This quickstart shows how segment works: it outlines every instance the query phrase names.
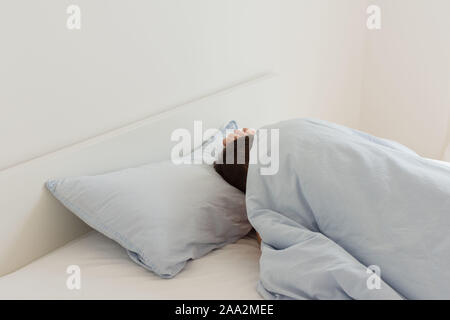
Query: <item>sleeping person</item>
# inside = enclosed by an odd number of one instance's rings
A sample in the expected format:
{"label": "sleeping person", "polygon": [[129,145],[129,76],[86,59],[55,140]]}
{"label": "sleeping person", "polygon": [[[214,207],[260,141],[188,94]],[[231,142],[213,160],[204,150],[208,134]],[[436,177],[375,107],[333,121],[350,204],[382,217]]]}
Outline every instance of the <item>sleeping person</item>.
{"label": "sleeping person", "polygon": [[[251,129],[245,128],[242,130],[236,130],[223,139],[223,145],[224,147],[219,157],[223,161],[215,161],[214,166],[216,172],[220,174],[228,183],[245,193],[246,191],[247,173],[248,169],[252,137],[255,133],[255,131]],[[238,161],[239,158],[244,159],[244,161]]]}
{"label": "sleeping person", "polygon": [[[259,135],[248,129],[235,132],[224,140],[224,149],[214,167],[223,179],[246,194],[247,213],[249,220],[262,239],[261,247],[259,292],[264,298],[272,299],[450,299],[450,195],[450,165],[421,157],[403,145],[329,122],[311,119],[295,119],[267,126],[263,129],[279,131],[279,171],[273,175],[261,175],[261,163],[250,161],[252,143]],[[233,157],[226,156],[231,148]]]}
{"label": "sleeping person", "polygon": [[[255,134],[255,130],[247,128],[242,129],[244,130],[236,130],[223,139],[223,149],[219,156],[221,160],[214,163],[214,168],[219,175],[227,182],[244,193],[246,193],[247,174],[249,165],[250,152],[252,145],[253,137]],[[256,233],[257,238],[259,243],[261,243],[261,239],[258,233]],[[227,153],[232,155],[227,157]],[[243,159],[243,161],[238,161],[238,159]]]}

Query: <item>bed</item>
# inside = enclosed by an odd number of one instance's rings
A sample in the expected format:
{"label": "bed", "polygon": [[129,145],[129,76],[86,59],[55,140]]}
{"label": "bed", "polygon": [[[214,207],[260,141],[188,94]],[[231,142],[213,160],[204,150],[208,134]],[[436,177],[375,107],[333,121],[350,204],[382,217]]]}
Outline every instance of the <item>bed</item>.
{"label": "bed", "polygon": [[[235,243],[214,251],[200,259],[191,261],[182,272],[172,279],[162,279],[131,261],[123,248],[113,241],[95,231],[91,231],[86,234],[72,241],[66,245],[22,268],[0,279],[0,299],[187,299],[262,299],[255,289],[259,275],[258,261],[260,254],[259,246],[253,233]],[[66,269],[73,264],[79,265],[81,272],[81,290],[69,290],[66,285],[67,276]]]}
{"label": "bed", "polygon": [[[164,112],[137,121],[128,125],[35,158],[0,171],[0,243],[0,299],[261,299],[256,289],[259,272],[259,247],[254,234],[250,234],[237,242],[216,250],[200,259],[189,262],[185,270],[172,279],[162,279],[136,264],[129,258],[125,250],[113,241],[90,228],[51,196],[44,186],[46,181],[55,177],[94,175],[162,160],[170,159],[170,151],[174,144],[170,140],[170,135],[177,127],[192,130],[194,121],[201,120],[205,128],[217,128],[227,121],[233,119],[243,125],[256,128],[264,124],[280,120],[284,115],[276,115],[273,106],[279,99],[279,78],[271,72],[264,72],[188,102],[166,108]],[[66,270],[69,265],[78,265],[81,270],[81,290],[69,290],[66,285],[67,276]]]}

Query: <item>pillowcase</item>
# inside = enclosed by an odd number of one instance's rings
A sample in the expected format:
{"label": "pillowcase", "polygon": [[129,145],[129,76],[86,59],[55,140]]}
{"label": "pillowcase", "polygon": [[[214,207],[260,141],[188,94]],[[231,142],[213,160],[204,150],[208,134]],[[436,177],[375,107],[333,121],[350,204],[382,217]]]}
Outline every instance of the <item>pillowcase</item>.
{"label": "pillowcase", "polygon": [[48,181],[46,185],[52,194],[66,207],[93,228],[114,240],[124,247],[133,261],[164,278],[171,278],[183,269],[187,261],[201,257],[212,250],[236,241],[247,234],[252,229],[247,219],[244,194],[224,181],[210,165],[174,165],[171,161],[166,161],[95,176],[89,176],[52,180]]}

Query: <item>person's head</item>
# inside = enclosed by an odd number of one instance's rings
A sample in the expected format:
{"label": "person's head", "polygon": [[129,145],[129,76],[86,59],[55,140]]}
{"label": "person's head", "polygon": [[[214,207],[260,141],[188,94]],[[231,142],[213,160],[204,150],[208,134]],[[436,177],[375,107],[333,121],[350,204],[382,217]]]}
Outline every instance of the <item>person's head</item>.
{"label": "person's head", "polygon": [[219,156],[219,160],[214,163],[214,168],[218,174],[222,176],[224,180],[241,191],[245,193],[246,191],[247,174],[248,170],[251,146],[252,146],[254,131],[246,128],[242,130],[237,130],[232,134],[231,134],[223,140],[224,148],[222,152]]}

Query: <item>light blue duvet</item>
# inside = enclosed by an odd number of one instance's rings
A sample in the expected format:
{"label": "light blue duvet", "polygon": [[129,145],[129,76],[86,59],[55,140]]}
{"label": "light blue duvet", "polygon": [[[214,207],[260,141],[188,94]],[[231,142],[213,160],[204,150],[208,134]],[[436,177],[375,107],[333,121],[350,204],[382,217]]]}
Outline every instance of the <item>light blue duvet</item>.
{"label": "light blue duvet", "polygon": [[[450,299],[450,166],[421,157],[402,145],[324,121],[299,119],[279,123],[265,128],[280,129],[280,170],[275,176],[264,176],[260,174],[259,165],[251,165],[249,169],[246,200],[249,220],[262,237],[262,254],[260,262],[260,280],[258,289],[264,298],[273,299]],[[381,286],[373,286],[373,273],[367,270],[369,266],[377,268],[381,271]]]}

